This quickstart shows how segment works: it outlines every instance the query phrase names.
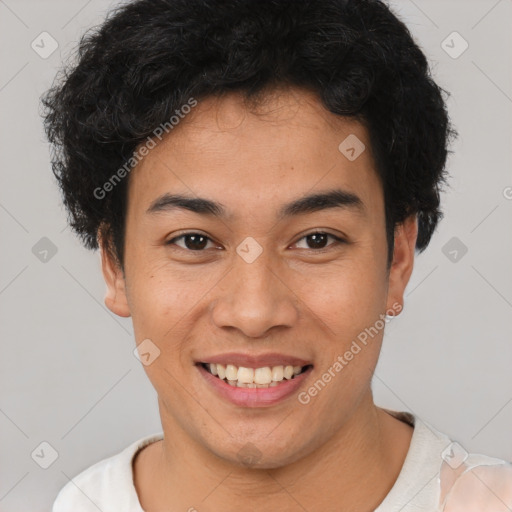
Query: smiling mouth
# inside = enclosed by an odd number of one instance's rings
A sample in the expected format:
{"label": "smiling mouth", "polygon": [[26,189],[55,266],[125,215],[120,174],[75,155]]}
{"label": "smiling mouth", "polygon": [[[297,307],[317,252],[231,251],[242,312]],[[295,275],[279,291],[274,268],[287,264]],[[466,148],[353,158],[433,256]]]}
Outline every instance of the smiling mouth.
{"label": "smiling mouth", "polygon": [[309,364],[304,366],[279,365],[277,366],[256,368],[238,367],[231,364],[225,365],[213,363],[199,363],[204,369],[217,378],[234,387],[257,388],[266,388],[279,386],[282,383],[293,379],[313,366]]}

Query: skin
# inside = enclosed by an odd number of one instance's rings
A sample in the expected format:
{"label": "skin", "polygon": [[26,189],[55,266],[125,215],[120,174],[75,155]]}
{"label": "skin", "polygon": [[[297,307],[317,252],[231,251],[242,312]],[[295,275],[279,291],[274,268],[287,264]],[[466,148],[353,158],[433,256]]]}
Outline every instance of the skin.
{"label": "skin", "polygon": [[[193,362],[209,355],[231,352],[255,353],[278,352],[303,358],[313,363],[313,371],[298,392],[306,390],[343,354],[360,333],[394,305],[403,305],[403,295],[413,268],[417,223],[413,215],[396,228],[393,264],[387,269],[383,190],[375,170],[367,131],[361,123],[329,113],[312,93],[297,88],[270,92],[257,110],[249,109],[237,93],[201,101],[185,119],[137,165],[129,180],[124,273],[101,246],[103,274],[107,285],[106,306],[120,317],[132,316],[137,344],[148,337],[162,352],[145,370],[158,394],[164,439],[141,450],[134,463],[134,481],[142,507],[149,512],[161,510],[235,511],[244,510],[371,511],[381,503],[395,482],[407,454],[413,429],[374,405],[370,382],[380,353],[383,329],[306,405],[299,404],[296,394],[273,406],[258,408],[238,407],[221,398],[201,376]],[[329,209],[278,220],[275,215],[282,205],[307,194],[339,188],[358,194],[365,207],[364,215],[352,209]],[[181,193],[221,202],[231,215],[224,220],[180,209],[151,215],[145,212],[155,199],[165,193]],[[349,134],[355,134],[367,147],[355,161],[349,161],[337,148]],[[250,265],[236,253],[237,246],[250,235],[262,246],[263,253]],[[187,249],[183,238],[164,245],[186,231],[209,236],[208,246],[200,252]],[[325,239],[323,251],[304,237],[317,229],[348,240],[338,246],[332,238]],[[242,466],[236,454],[251,442],[262,454],[253,466]]]}

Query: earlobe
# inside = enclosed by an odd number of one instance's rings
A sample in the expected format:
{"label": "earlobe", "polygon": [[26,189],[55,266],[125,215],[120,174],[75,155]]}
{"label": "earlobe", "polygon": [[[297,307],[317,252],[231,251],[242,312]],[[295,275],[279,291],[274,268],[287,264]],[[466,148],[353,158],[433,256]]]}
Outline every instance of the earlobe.
{"label": "earlobe", "polygon": [[404,302],[403,297],[405,289],[411,276],[414,264],[415,250],[418,231],[417,216],[414,214],[405,219],[403,223],[397,226],[395,233],[393,259],[389,273],[387,305],[386,306],[388,310],[402,311]]}
{"label": "earlobe", "polygon": [[107,288],[104,301],[107,308],[118,316],[125,317],[131,316],[129,305],[127,299],[125,278],[122,270],[119,266],[113,259],[109,252],[101,242],[99,242],[102,271]]}

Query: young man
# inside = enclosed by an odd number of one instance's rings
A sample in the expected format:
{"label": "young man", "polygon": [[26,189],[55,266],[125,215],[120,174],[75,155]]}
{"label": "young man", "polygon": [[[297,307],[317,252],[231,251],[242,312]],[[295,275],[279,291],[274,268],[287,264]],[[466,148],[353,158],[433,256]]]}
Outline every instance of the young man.
{"label": "young man", "polygon": [[107,291],[106,306],[119,316],[132,317],[136,341],[147,374],[158,394],[163,434],[137,440],[124,451],[85,470],[60,491],[53,512],[273,510],[308,511],[504,511],[512,508],[512,465],[504,461],[466,453],[462,447],[411,413],[385,410],[374,404],[370,383],[379,356],[385,324],[403,309],[403,296],[413,268],[415,249],[425,250],[441,216],[439,198],[451,130],[441,90],[430,77],[427,62],[406,28],[379,0],[251,1],[139,0],[120,7],[97,31],[82,40],[78,62],[45,97],[47,137],[55,146],[53,164],[73,226],[88,248],[100,248]]}

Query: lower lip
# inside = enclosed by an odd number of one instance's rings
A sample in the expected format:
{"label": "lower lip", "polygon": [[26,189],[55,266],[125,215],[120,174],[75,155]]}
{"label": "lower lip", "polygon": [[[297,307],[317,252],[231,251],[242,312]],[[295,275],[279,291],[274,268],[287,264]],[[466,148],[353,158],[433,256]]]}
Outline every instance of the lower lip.
{"label": "lower lip", "polygon": [[209,372],[200,364],[196,365],[203,377],[219,394],[234,404],[239,406],[248,407],[261,407],[270,406],[284,400],[297,391],[312,370],[312,365],[302,373],[289,380],[284,380],[276,386],[265,388],[245,388],[232,386]]}

